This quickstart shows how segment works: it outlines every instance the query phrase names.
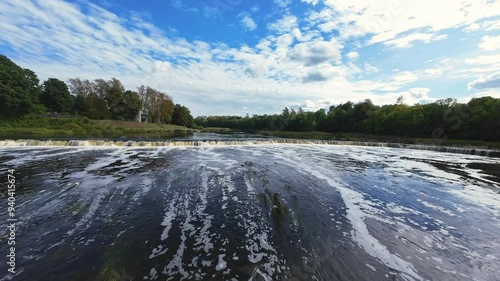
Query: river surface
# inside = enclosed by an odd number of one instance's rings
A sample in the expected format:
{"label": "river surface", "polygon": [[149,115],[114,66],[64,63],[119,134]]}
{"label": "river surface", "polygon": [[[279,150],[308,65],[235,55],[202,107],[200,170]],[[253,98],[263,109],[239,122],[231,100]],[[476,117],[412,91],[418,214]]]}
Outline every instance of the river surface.
{"label": "river surface", "polygon": [[[17,185],[16,275],[8,275],[5,261],[0,264],[0,280],[286,280],[500,280],[500,184],[477,167],[498,167],[498,158],[406,149],[312,144],[262,144],[254,145],[155,147],[0,147],[0,174],[5,175],[8,169],[15,169]],[[0,211],[0,256],[7,255],[7,213]],[[5,186],[2,186],[2,208],[6,207]]]}

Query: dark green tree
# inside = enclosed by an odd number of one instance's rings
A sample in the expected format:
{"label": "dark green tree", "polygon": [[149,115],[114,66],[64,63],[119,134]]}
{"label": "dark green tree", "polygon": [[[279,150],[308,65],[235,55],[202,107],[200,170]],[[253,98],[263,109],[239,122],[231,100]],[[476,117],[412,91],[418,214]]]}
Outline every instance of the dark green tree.
{"label": "dark green tree", "polygon": [[41,103],[51,112],[60,112],[58,113],[67,112],[71,112],[73,104],[71,95],[67,86],[64,82],[55,78],[50,78],[44,82],[42,86],[42,93],[40,99]]}
{"label": "dark green tree", "polygon": [[126,109],[123,116],[126,120],[135,120],[138,114],[142,107],[142,103],[140,97],[137,92],[132,91],[128,90],[123,95],[123,100],[125,105],[125,109]]}
{"label": "dark green tree", "polygon": [[28,69],[21,68],[5,56],[0,55],[0,117],[5,118],[13,118],[22,116],[34,112],[41,111],[44,109],[39,104],[39,93],[40,95],[39,81],[35,73]]}
{"label": "dark green tree", "polygon": [[87,112],[87,107],[88,107],[87,103],[87,99],[83,95],[79,95],[75,97],[74,96],[73,111],[74,113],[78,115],[86,116]]}
{"label": "dark green tree", "polygon": [[107,102],[105,99],[101,98],[95,94],[92,94],[88,96],[87,101],[87,116],[92,119],[110,119],[111,117],[111,112],[110,112],[108,107]]}
{"label": "dark green tree", "polygon": [[173,124],[174,124],[187,127],[191,127],[194,125],[194,121],[189,109],[186,107],[179,104],[175,104],[172,119]]}

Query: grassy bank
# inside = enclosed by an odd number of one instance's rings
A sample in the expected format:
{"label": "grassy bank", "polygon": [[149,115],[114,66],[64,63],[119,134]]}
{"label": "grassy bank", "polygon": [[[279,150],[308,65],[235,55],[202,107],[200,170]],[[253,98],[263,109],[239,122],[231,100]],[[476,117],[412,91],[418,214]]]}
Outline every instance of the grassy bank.
{"label": "grassy bank", "polygon": [[17,139],[26,138],[124,138],[128,137],[135,138],[165,138],[185,135],[188,128],[182,126],[162,124],[141,123],[125,121],[109,120],[92,120],[85,118],[36,118],[32,117],[18,120],[6,121],[4,120],[0,121],[0,138],[6,139],[7,138]]}
{"label": "grassy bank", "polygon": [[200,129],[201,132],[214,133],[230,133],[234,131],[234,130],[228,128],[216,127],[206,127],[208,128],[204,128]]}

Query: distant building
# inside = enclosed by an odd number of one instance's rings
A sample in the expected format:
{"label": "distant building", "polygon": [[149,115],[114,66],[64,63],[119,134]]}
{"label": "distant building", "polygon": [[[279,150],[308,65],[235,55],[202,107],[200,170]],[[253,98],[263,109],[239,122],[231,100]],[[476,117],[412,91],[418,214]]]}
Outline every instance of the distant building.
{"label": "distant building", "polygon": [[147,123],[148,116],[148,112],[146,111],[144,111],[140,110],[136,118],[136,122],[145,123]]}

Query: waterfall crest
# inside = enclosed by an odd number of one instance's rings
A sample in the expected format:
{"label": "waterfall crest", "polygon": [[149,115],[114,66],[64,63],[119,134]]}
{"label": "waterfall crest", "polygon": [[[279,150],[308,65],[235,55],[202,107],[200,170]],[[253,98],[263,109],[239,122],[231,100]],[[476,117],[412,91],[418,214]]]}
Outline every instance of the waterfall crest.
{"label": "waterfall crest", "polygon": [[96,140],[4,140],[0,141],[0,147],[107,147],[111,148],[126,147],[179,147],[202,146],[231,146],[256,145],[293,144],[339,145],[360,146],[380,147],[401,148],[463,154],[500,158],[500,151],[485,149],[426,145],[393,143],[373,142],[347,141],[329,140],[314,140],[292,139],[264,139],[262,140],[177,140],[155,141],[140,141]]}

